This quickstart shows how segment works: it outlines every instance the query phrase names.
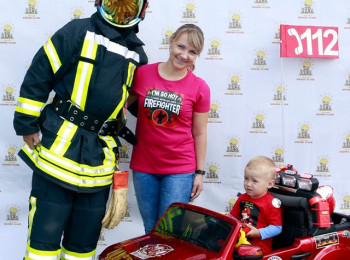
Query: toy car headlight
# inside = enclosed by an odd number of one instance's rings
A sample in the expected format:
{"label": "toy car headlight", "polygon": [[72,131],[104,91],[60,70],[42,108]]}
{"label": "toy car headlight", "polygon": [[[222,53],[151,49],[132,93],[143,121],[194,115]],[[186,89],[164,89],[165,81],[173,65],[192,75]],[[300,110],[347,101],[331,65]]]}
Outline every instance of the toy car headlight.
{"label": "toy car headlight", "polygon": [[296,175],[297,173],[297,171],[286,169],[288,170],[284,170],[284,174],[285,173],[289,175]]}
{"label": "toy car headlight", "polygon": [[301,175],[297,182],[298,188],[303,189],[301,190],[315,191],[318,187],[319,183],[317,179],[311,177],[313,176],[309,174],[301,174]]}
{"label": "toy car headlight", "polygon": [[281,175],[281,177],[282,185],[294,188],[296,185],[296,180],[295,176],[291,175],[283,174],[285,175]]}
{"label": "toy car headlight", "polygon": [[297,183],[298,183],[298,188],[305,190],[311,191],[312,185],[312,184],[311,180],[303,179],[299,179]]}
{"label": "toy car headlight", "polygon": [[280,174],[278,173],[276,173],[276,175],[274,179],[275,183],[276,184],[280,184],[281,180]]}

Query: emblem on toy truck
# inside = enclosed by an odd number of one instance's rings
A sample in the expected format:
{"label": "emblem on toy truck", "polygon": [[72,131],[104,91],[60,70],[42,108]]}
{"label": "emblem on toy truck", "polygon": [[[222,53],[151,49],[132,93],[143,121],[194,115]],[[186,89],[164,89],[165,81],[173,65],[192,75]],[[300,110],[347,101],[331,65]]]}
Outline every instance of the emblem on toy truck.
{"label": "emblem on toy truck", "polygon": [[173,250],[173,248],[167,245],[163,244],[149,244],[151,245],[147,245],[141,248],[136,251],[132,252],[131,254],[141,259],[146,259],[154,257],[158,257],[166,254]]}

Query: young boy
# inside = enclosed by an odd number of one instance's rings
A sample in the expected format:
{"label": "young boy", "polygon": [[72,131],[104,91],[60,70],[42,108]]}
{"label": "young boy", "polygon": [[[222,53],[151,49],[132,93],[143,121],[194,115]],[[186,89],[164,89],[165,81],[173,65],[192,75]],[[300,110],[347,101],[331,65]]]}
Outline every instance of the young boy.
{"label": "young boy", "polygon": [[270,158],[263,156],[259,156],[250,160],[246,166],[244,172],[244,188],[246,192],[239,197],[230,213],[234,217],[240,220],[248,226],[249,230],[246,235],[251,244],[258,245],[262,247],[264,254],[272,250],[272,237],[281,233],[282,229],[281,203],[279,199],[275,198],[269,193],[268,189],[274,185],[274,180],[276,172],[276,165]]}

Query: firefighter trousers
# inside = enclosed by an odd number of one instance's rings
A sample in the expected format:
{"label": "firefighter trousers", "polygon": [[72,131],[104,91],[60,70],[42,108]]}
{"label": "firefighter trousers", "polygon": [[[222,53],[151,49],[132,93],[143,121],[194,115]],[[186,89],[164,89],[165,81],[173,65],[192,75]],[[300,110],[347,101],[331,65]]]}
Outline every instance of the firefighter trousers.
{"label": "firefighter trousers", "polygon": [[32,188],[29,205],[28,230],[28,238],[25,259],[43,259],[47,260],[83,258],[89,260],[95,259],[95,253],[98,240],[100,236],[102,226],[101,222],[105,214],[106,206],[110,189],[105,189],[101,191],[93,193],[79,193],[62,187],[33,172]]}

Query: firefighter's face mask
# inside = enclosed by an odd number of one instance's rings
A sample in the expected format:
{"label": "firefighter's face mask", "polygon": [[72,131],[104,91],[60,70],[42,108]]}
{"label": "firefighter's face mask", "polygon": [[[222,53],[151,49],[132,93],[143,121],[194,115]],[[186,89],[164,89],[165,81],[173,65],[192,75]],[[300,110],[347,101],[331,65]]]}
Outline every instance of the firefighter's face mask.
{"label": "firefighter's face mask", "polygon": [[131,27],[137,24],[144,19],[145,13],[145,9],[147,8],[148,0],[99,0],[96,5],[101,15],[107,22],[116,27],[125,28]]}

